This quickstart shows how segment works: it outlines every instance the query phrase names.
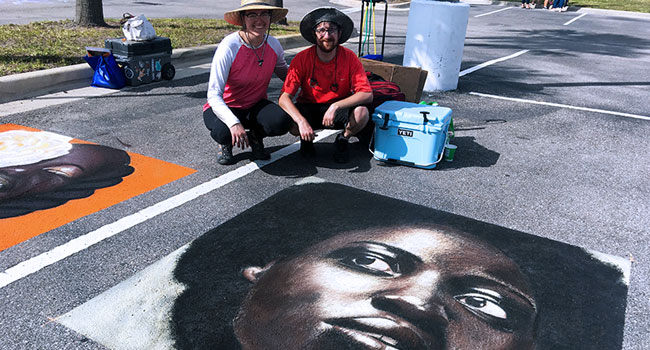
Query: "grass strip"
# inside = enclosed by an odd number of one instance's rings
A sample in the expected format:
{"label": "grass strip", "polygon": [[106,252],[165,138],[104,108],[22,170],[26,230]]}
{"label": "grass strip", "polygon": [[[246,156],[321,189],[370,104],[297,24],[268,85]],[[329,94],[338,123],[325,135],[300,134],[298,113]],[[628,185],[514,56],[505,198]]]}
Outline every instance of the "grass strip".
{"label": "grass strip", "polygon": [[[79,27],[74,25],[71,20],[35,22],[24,25],[0,25],[0,76],[84,63],[85,46],[104,47],[104,40],[108,38],[124,37],[118,19],[106,19],[108,27]],[[227,35],[239,29],[222,20],[209,19],[175,18],[151,18],[150,21],[156,30],[157,35],[171,38],[173,48],[184,48],[218,43]],[[271,25],[271,34],[276,36],[299,33],[298,24],[289,22],[289,26]]]}

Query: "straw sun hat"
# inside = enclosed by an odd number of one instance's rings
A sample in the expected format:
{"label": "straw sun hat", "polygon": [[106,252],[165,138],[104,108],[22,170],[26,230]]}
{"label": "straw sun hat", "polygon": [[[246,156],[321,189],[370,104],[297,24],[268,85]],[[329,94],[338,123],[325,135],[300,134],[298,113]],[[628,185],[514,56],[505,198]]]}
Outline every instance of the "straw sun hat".
{"label": "straw sun hat", "polygon": [[271,10],[271,16],[270,23],[275,23],[286,17],[289,10],[281,7],[274,6],[275,0],[241,0],[241,6],[234,10],[225,13],[224,18],[228,23],[239,26],[242,26],[241,16],[241,12],[251,10]]}

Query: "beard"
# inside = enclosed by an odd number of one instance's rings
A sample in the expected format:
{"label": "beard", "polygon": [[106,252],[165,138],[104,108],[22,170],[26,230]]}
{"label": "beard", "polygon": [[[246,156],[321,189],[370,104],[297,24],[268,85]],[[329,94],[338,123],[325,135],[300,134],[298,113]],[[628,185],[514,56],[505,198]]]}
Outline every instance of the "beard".
{"label": "beard", "polygon": [[316,44],[317,44],[318,48],[324,52],[328,53],[332,51],[338,47],[337,43],[332,39],[324,39],[322,40],[318,40]]}

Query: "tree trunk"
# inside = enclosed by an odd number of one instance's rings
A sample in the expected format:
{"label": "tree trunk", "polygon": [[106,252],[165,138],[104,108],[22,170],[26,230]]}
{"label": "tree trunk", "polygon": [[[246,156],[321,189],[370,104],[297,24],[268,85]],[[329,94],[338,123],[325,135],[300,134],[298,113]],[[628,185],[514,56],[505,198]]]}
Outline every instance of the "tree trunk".
{"label": "tree trunk", "polygon": [[[270,1],[270,3],[272,6],[283,7],[283,0],[274,0]],[[286,17],[284,18],[278,22],[278,24],[283,25],[288,25]]]}
{"label": "tree trunk", "polygon": [[104,20],[103,11],[103,7],[102,0],[76,0],[75,15],[75,24],[82,26],[88,27],[93,26],[107,26]]}

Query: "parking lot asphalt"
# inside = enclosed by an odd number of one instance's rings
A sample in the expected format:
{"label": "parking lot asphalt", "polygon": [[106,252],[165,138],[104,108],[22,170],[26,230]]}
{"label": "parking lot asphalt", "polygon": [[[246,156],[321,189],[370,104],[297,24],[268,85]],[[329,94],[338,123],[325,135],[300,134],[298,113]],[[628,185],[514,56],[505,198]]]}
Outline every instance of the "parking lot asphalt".
{"label": "parking lot asphalt", "polygon": [[[108,93],[93,88],[73,89],[62,93],[0,105],[2,123],[12,123],[54,132],[140,154],[198,170],[194,174],[75,221],[0,252],[0,267],[3,271],[152,206],[211,181],[231,177],[234,170],[252,167],[245,175],[219,185],[208,192],[0,288],[0,299],[6,301],[0,315],[4,336],[0,341],[0,349],[100,349],[104,346],[52,321],[252,206],[303,178],[312,176],[554,240],[624,258],[632,265],[622,349],[649,349],[650,267],[649,251],[650,169],[650,117],[645,102],[650,92],[649,18],[617,13],[559,13],[494,5],[472,5],[457,91],[426,93],[423,98],[452,108],[458,149],[455,160],[430,171],[378,163],[364,149],[357,149],[348,165],[335,164],[329,157],[331,135],[316,145],[321,157],[306,162],[291,150],[281,153],[297,140],[289,135],[268,139],[267,148],[277,152],[269,163],[250,163],[248,151],[237,152],[239,163],[232,168],[216,165],[214,144],[207,133],[200,116],[209,67],[204,59],[180,64],[177,79]],[[386,39],[386,61],[401,64],[408,10],[391,12]],[[274,79],[269,91],[270,98],[278,98],[281,81]],[[290,57],[298,48],[287,51]]]}

